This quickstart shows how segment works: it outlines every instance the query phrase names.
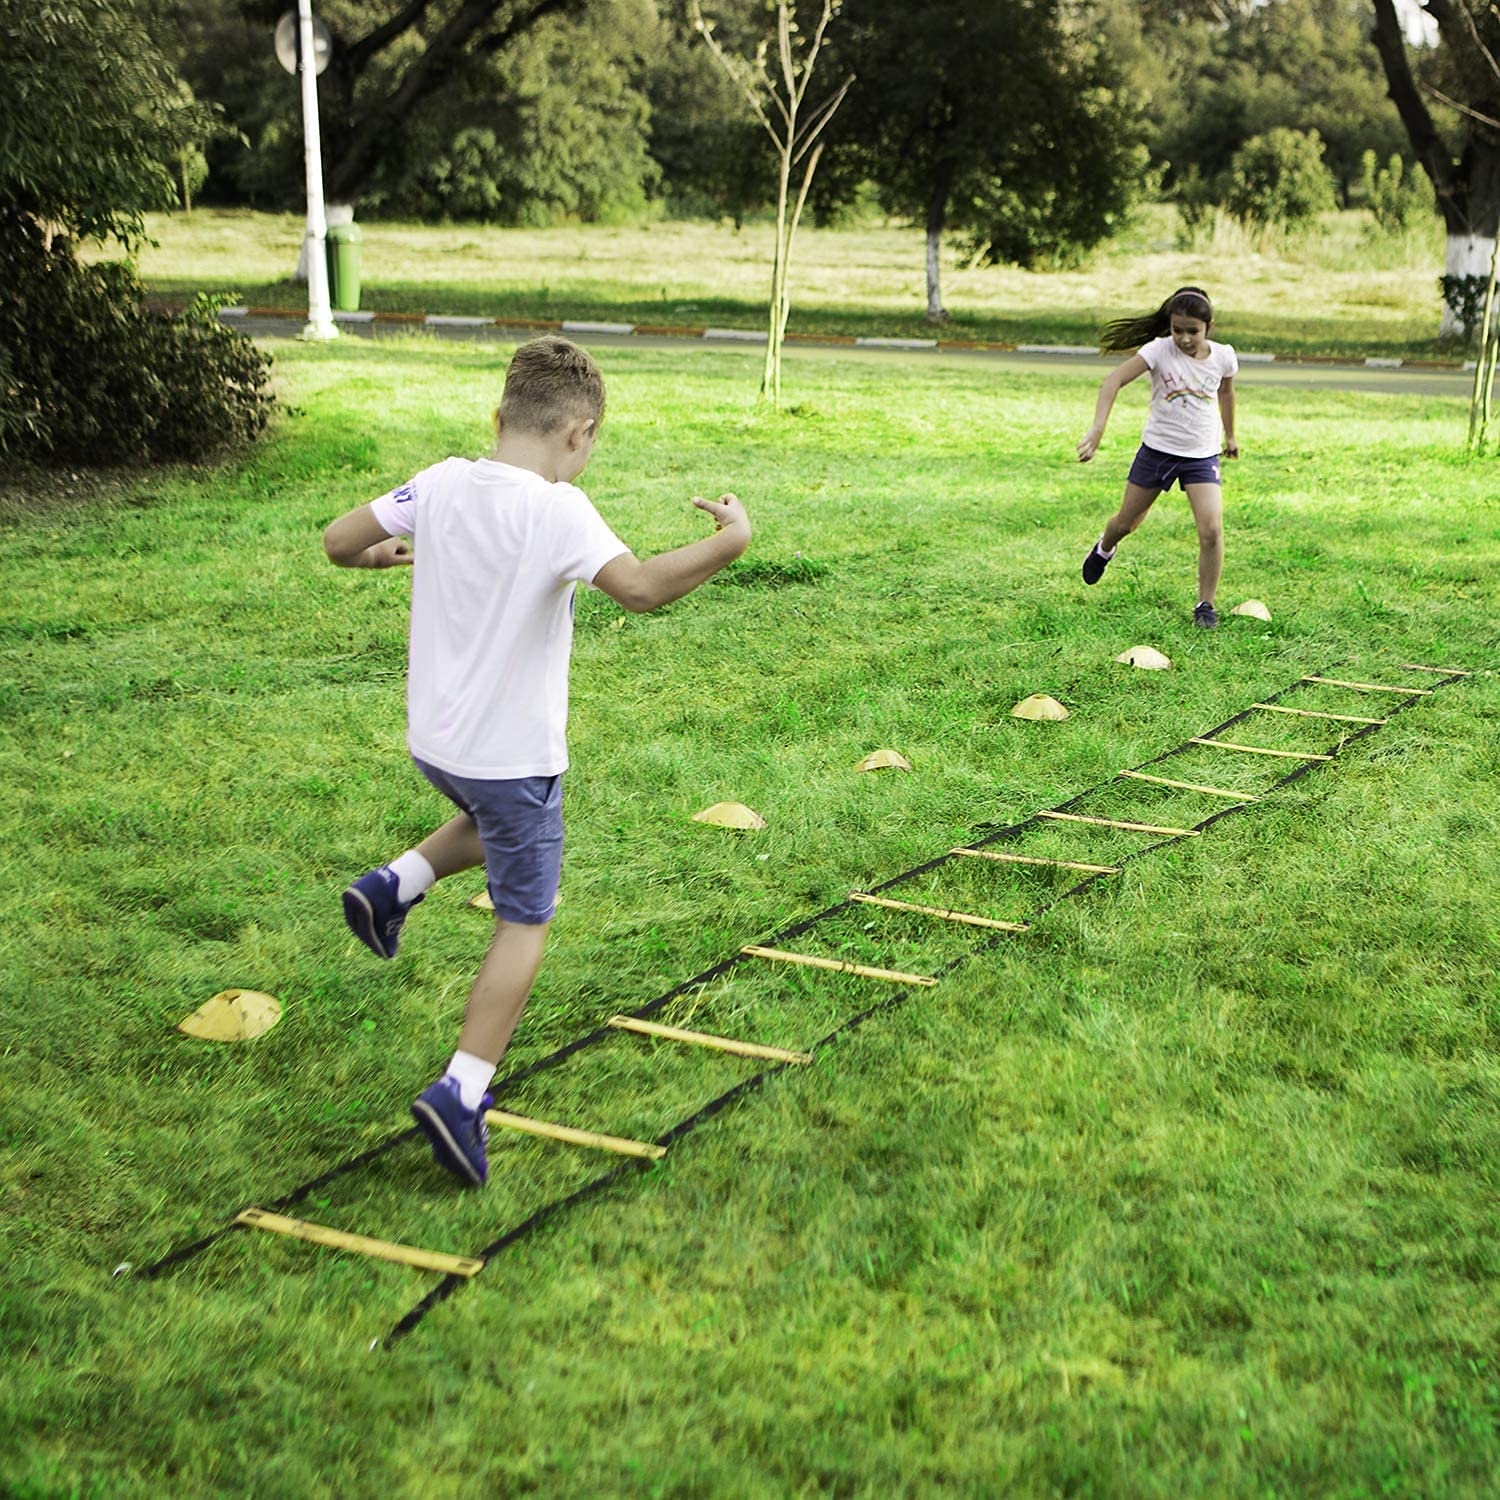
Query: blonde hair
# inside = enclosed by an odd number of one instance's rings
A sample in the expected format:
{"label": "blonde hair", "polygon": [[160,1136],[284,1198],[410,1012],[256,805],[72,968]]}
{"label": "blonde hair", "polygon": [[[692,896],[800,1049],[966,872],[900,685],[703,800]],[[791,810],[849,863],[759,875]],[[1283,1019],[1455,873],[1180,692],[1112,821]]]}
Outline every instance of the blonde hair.
{"label": "blonde hair", "polygon": [[522,429],[547,435],[571,420],[583,419],[601,424],[605,405],[605,381],[590,353],[560,336],[542,336],[518,347],[508,369],[501,401],[495,415],[497,429]]}

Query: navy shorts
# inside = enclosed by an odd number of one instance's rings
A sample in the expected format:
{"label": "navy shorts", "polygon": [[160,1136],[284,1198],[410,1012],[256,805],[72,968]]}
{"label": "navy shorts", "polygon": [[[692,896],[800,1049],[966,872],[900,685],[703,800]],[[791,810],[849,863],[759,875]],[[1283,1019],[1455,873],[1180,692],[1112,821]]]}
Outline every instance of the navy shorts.
{"label": "navy shorts", "polygon": [[560,881],[563,848],[562,775],[499,780],[473,779],[454,775],[413,757],[415,764],[427,781],[474,821],[484,852],[488,891],[498,917],[518,924],[539,925],[552,920]]}
{"label": "navy shorts", "polygon": [[1166,492],[1179,482],[1185,494],[1188,484],[1204,483],[1221,484],[1220,460],[1218,455],[1198,458],[1185,458],[1143,445],[1139,448],[1127,477],[1129,483],[1145,488]]}

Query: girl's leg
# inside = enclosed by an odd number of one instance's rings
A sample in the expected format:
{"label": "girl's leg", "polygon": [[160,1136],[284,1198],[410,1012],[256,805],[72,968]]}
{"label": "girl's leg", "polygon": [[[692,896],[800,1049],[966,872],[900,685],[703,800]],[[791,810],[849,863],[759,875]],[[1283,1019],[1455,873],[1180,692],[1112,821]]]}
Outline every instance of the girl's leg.
{"label": "girl's leg", "polygon": [[1105,526],[1102,538],[1102,551],[1112,553],[1120,541],[1138,527],[1160,493],[1159,489],[1146,488],[1127,481],[1120,510]]}
{"label": "girl's leg", "polygon": [[1199,536],[1198,602],[1213,604],[1223,565],[1222,510],[1222,494],[1220,485],[1212,483],[1193,483],[1185,486]]}

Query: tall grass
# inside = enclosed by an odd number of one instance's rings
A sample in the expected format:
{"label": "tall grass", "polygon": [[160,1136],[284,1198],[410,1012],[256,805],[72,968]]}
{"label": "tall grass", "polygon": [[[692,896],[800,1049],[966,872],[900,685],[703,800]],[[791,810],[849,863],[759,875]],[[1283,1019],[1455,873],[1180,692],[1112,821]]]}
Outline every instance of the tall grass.
{"label": "tall grass", "polygon": [[[524,1240],[388,1354],[366,1351],[432,1284],[422,1273],[240,1233],[164,1280],[109,1279],[386,1137],[450,1049],[487,920],[466,906],[479,877],[444,884],[412,918],[397,962],[379,965],[342,930],[338,889],[445,816],[401,751],[406,575],[332,571],[317,547],[322,524],[442,454],[480,452],[505,351],[419,340],[276,350],[289,413],[262,447],[225,469],[152,475],[7,524],[0,829],[21,860],[0,888],[3,1305],[0,1488],[11,1494],[770,1495],[805,1494],[1482,1495],[1500,1463],[1494,1167],[1500,1153],[1494,910],[1499,692],[1485,671],[1401,714],[1334,764],[1074,898],[684,1140],[661,1164]],[[1460,460],[1461,400],[1267,388],[1242,404],[1244,459],[1229,472],[1225,605],[1254,594],[1275,617],[1192,631],[1194,539],[1183,505],[1166,499],[1093,591],[1075,570],[1119,488],[1136,412],[1123,410],[1094,466],[1068,461],[1092,381],[819,360],[815,396],[779,417],[753,408],[753,356],[610,352],[611,415],[585,487],[642,554],[697,534],[687,497],[733,487],[752,508],[757,540],[743,563],[667,612],[625,620],[597,593],[578,601],[565,889],[547,962],[507,1067],[520,1067],[796,918],[1164,750],[1306,672],[1417,682],[1405,661],[1493,667],[1496,539],[1487,468]],[[363,1233],[468,1253],[599,1169],[559,1146],[497,1142],[492,1186],[460,1193],[412,1143],[313,1196],[303,1213]],[[654,1136],[757,1066],[621,1036],[505,1095],[508,1108],[623,1135]],[[861,980],[754,967],[674,1004],[661,1019],[801,1046],[873,998]],[[931,973],[975,939],[913,917],[857,910],[808,934],[809,948]],[[974,866],[912,881],[897,894],[1007,917],[1034,911],[1067,877]],[[238,984],[281,997],[281,1025],[250,1045],[193,1043],[171,1028],[211,993]],[[1140,786],[1086,809],[1168,823],[1192,811],[1176,793]],[[769,827],[745,836],[692,824],[691,812],[730,797],[759,809]],[[1273,773],[1205,753],[1186,776],[1254,789]],[[1056,829],[1042,846],[1092,860],[1134,836]],[[1014,721],[1009,706],[1041,690],[1072,708],[1061,725]],[[911,758],[911,774],[856,775],[853,761],[884,744]],[[1260,743],[1324,747],[1336,732],[1264,723]],[[1172,672],[1138,673],[1112,659],[1139,642],[1167,651]]]}
{"label": "tall grass", "polygon": [[[1214,295],[1221,336],[1245,349],[1263,352],[1453,358],[1464,351],[1437,342],[1442,242],[1438,221],[1406,242],[1372,236],[1369,216],[1360,210],[1327,215],[1317,230],[1267,254],[1227,219],[1191,249],[1182,248],[1175,208],[1149,207],[1083,269],[1043,273],[946,261],[942,286],[952,321],[937,330],[927,322],[922,231],[893,224],[801,231],[792,268],[792,331],[1092,345],[1103,322],[1136,309],[1147,311],[1178,285],[1202,284]],[[669,222],[637,226],[530,230],[372,222],[363,227],[363,305],[366,309],[760,328],[768,295],[772,226]],[[304,230],[294,217],[198,209],[191,216],[154,217],[139,268],[161,296],[228,289],[252,305],[306,306],[306,291],[290,279]]]}

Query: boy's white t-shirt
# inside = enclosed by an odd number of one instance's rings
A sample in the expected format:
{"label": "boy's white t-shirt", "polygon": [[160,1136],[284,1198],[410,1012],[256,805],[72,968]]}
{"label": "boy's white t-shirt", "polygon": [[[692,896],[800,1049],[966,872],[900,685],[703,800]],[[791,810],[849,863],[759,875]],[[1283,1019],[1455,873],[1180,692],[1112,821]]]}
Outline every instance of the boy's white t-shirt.
{"label": "boy's white t-shirt", "polygon": [[491,460],[447,458],[372,503],[373,514],[388,534],[414,537],[408,680],[408,744],[414,756],[454,775],[496,780],[561,774],[567,767],[566,729],[575,583],[592,581],[602,567],[628,550],[576,486],[548,481],[532,471]]}
{"label": "boy's white t-shirt", "polygon": [[1205,359],[1194,359],[1184,355],[1170,336],[1162,336],[1147,343],[1137,352],[1151,370],[1151,405],[1141,439],[1145,445],[1181,458],[1204,458],[1218,455],[1222,447],[1222,430],[1217,402],[1221,382],[1238,374],[1238,360],[1231,345],[1210,342]]}

